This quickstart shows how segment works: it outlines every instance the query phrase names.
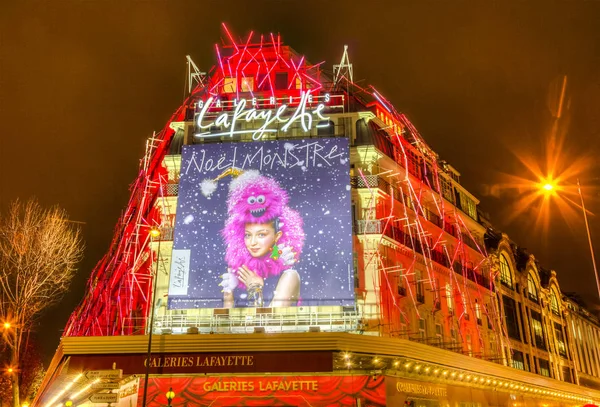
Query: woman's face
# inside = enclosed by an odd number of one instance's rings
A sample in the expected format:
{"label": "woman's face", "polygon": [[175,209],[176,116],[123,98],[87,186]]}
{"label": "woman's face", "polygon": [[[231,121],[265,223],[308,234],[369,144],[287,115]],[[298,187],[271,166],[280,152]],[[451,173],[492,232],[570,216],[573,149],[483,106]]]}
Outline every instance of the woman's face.
{"label": "woman's face", "polygon": [[245,227],[245,245],[252,257],[261,257],[269,254],[271,249],[281,236],[281,231],[275,233],[275,231],[272,223],[264,223],[260,224],[252,223],[248,223]]}

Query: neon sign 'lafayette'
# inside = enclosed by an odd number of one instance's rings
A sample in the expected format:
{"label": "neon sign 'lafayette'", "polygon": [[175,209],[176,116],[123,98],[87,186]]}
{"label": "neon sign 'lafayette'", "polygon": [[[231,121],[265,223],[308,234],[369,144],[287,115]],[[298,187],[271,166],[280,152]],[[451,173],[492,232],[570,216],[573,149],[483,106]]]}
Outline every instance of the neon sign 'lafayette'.
{"label": "neon sign 'lafayette'", "polygon": [[[204,119],[208,111],[212,107],[220,107],[220,103],[217,99],[215,106],[213,106],[214,97],[210,97],[204,102],[198,102],[198,106],[201,110],[196,120],[197,127],[202,130],[217,127],[227,130],[222,132],[211,132],[211,131],[196,133],[194,137],[209,137],[228,136],[233,137],[234,134],[252,134],[252,140],[258,140],[266,133],[274,133],[279,130],[270,127],[275,123],[285,123],[280,129],[285,132],[296,122],[300,122],[304,131],[308,132],[312,127],[313,119],[320,121],[329,121],[328,117],[324,117],[322,113],[326,106],[321,102],[312,110],[307,110],[307,105],[313,102],[311,92],[303,92],[299,103],[292,115],[289,115],[288,105],[284,104],[272,110],[259,110],[255,108],[245,109],[248,103],[247,99],[241,99],[236,103],[234,112],[222,112],[215,120],[205,123]],[[236,124],[242,121],[252,122],[258,120],[264,122],[258,129],[235,130]],[[324,101],[329,102],[331,98],[330,94],[325,94]],[[329,126],[329,122],[324,125],[315,125],[321,127]],[[252,106],[256,105],[255,97],[252,101]],[[271,98],[272,104],[274,104],[274,98]]]}

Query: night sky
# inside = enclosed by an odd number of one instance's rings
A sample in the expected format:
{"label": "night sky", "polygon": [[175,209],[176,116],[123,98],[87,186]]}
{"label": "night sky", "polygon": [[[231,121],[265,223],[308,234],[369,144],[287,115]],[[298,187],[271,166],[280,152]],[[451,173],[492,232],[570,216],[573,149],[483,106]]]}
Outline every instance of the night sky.
{"label": "night sky", "polygon": [[[553,203],[547,231],[534,224],[540,205],[532,204],[517,218],[508,219],[516,211],[522,190],[498,188],[506,181],[506,174],[531,178],[516,156],[523,155],[544,163],[544,146],[553,125],[552,112],[562,74],[569,76],[565,112],[558,126],[566,138],[560,162],[572,163],[586,157],[589,165],[567,180],[581,179],[589,211],[600,213],[599,189],[600,114],[600,1],[505,1],[501,2],[451,1],[184,1],[4,1],[0,7],[0,210],[15,198],[37,197],[44,205],[58,204],[66,209],[73,220],[84,222],[85,258],[68,296],[41,320],[45,359],[51,358],[70,312],[81,299],[88,275],[109,245],[116,222],[129,197],[129,185],[135,178],[146,138],[160,129],[183,100],[187,53],[203,71],[215,64],[214,46],[223,36],[220,24],[226,22],[236,37],[245,37],[251,29],[259,33],[281,32],[283,40],[314,63],[325,60],[326,69],[339,62],[344,44],[348,44],[356,82],[361,85],[372,84],[402,112],[406,113],[432,148],[461,172],[463,185],[481,199],[495,226],[534,254],[545,267],[557,270],[563,291],[577,291],[596,309],[599,303],[581,211],[564,218]],[[600,258],[600,222],[597,216],[590,216],[590,224]]]}

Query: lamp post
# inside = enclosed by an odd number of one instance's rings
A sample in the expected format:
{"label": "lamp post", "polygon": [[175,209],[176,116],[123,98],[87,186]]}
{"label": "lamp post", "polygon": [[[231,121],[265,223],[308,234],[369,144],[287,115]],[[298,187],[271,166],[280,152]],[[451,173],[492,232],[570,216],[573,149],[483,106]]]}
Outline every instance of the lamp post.
{"label": "lamp post", "polygon": [[[153,291],[152,297],[149,299],[152,301],[150,309],[150,320],[148,326],[148,346],[147,350],[146,367],[144,382],[144,390],[143,394],[142,407],[146,407],[147,397],[147,390],[149,378],[150,364],[154,318],[157,287],[158,271],[158,264],[160,257],[160,245],[161,239],[158,240],[157,257],[156,256],[157,269],[155,273],[153,264],[152,266],[151,273],[152,273]],[[159,238],[161,233],[160,229],[157,227],[152,227],[149,232],[151,243],[153,243],[155,238]]]}
{"label": "lamp post", "polygon": [[166,396],[168,403],[168,407],[171,407],[171,403],[172,401],[175,397],[175,393],[172,389],[172,387],[170,387],[168,393],[167,391]]}
{"label": "lamp post", "polygon": [[583,196],[580,184],[579,179],[577,179],[577,184],[578,192],[580,197],[585,226],[587,235],[588,241],[592,262],[595,277],[599,296],[600,298],[600,279],[598,275],[597,268],[593,246],[587,215]]}
{"label": "lamp post", "polygon": [[[587,237],[593,268],[595,278],[599,297],[600,299],[600,278],[598,274],[597,267],[589,225],[587,213],[579,179],[577,179],[577,189],[580,199],[584,222],[586,230]],[[558,189],[556,185],[549,181],[542,184],[541,187],[544,191],[544,193],[553,193],[555,189]]]}
{"label": "lamp post", "polygon": [[11,351],[11,365],[5,371],[10,375],[12,388],[13,406],[20,406],[18,383],[19,378],[18,374],[19,358],[19,350],[18,343],[19,339],[17,329],[17,325],[13,324],[9,320],[5,320],[2,325],[3,329],[3,333],[2,334]]}

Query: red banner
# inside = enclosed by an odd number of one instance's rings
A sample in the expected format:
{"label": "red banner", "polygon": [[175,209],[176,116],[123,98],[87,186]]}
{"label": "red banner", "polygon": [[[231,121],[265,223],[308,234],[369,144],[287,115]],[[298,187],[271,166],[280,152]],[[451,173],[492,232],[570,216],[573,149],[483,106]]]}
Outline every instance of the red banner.
{"label": "red banner", "polygon": [[[166,394],[171,388],[175,395],[170,406],[177,407],[207,406],[216,407],[245,406],[290,406],[305,407],[328,406],[356,406],[359,400],[362,407],[382,407],[386,405],[384,377],[359,376],[277,376],[255,377],[187,377],[151,378],[148,385],[147,406],[151,407],[168,405]],[[138,400],[143,399],[143,379],[140,379],[140,390]]]}

